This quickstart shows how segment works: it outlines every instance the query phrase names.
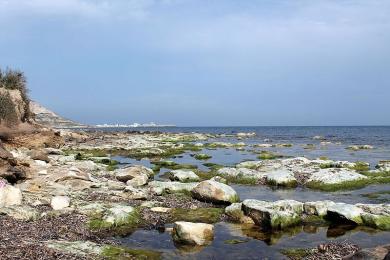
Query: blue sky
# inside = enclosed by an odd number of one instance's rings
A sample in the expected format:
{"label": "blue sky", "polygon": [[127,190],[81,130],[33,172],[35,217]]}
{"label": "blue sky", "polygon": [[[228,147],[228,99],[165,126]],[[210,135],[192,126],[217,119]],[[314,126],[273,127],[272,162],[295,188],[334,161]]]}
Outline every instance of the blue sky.
{"label": "blue sky", "polygon": [[260,0],[256,1],[216,0],[0,0],[0,65],[22,69],[27,75],[32,98],[64,116],[86,123],[114,123],[147,122],[172,123],[183,126],[224,125],[390,125],[390,0]]}

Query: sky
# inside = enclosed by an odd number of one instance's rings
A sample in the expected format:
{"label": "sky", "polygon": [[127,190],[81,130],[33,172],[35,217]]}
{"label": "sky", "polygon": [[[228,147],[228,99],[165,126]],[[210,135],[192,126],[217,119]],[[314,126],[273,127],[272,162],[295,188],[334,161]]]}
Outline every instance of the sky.
{"label": "sky", "polygon": [[26,72],[31,98],[62,115],[86,124],[148,122],[169,123],[181,126],[298,125],[390,125],[390,0],[167,0],[0,0],[0,67],[16,68]]}

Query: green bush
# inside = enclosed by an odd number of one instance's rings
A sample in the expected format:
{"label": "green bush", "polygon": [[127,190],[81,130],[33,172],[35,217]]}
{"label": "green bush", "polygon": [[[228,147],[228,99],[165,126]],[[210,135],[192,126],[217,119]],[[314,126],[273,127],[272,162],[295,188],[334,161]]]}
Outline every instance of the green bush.
{"label": "green bush", "polygon": [[18,70],[12,70],[8,68],[4,71],[0,69],[0,88],[4,88],[10,90],[19,90],[20,93],[23,100],[25,104],[24,109],[24,116],[20,119],[24,122],[28,121],[31,116],[30,108],[29,107],[29,103],[30,101],[28,95],[28,90],[26,84],[26,78],[23,72],[22,72]]}
{"label": "green bush", "polygon": [[17,114],[15,109],[15,105],[12,100],[9,94],[10,93],[0,93],[0,124],[4,123],[7,126],[12,126],[16,124],[18,120]]}

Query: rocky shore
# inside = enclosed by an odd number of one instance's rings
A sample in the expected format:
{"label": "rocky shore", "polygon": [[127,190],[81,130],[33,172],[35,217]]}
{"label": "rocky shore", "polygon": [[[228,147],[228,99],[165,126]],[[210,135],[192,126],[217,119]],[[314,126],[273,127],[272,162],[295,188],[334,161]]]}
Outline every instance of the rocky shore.
{"label": "rocky shore", "polygon": [[[207,247],[216,238],[214,224],[222,221],[254,225],[258,229],[267,232],[281,231],[305,223],[346,224],[354,226],[365,226],[384,231],[390,230],[390,204],[351,204],[329,201],[306,201],[284,200],[272,201],[248,199],[242,201],[230,184],[265,185],[279,188],[304,187],[310,189],[329,191],[362,187],[372,184],[390,182],[390,162],[382,161],[373,170],[368,163],[360,162],[335,161],[324,158],[312,160],[302,157],[289,158],[269,151],[255,150],[266,145],[245,145],[245,139],[253,137],[254,133],[239,133],[233,136],[239,141],[232,143],[214,141],[227,135],[144,132],[90,132],[63,130],[55,132],[48,129],[37,132],[3,139],[0,146],[0,259],[159,259],[162,252],[122,246],[115,237],[128,235],[138,229],[151,229],[169,233],[173,242],[179,247]],[[359,245],[341,244],[324,245],[300,255],[286,254],[293,259],[340,259],[347,256],[353,260],[355,254],[366,255],[370,259],[380,259],[379,255],[389,257],[387,247],[382,247],[380,255],[373,249],[362,249]],[[253,150],[259,160],[241,162],[234,166],[205,163],[212,157],[203,151],[226,148]],[[185,153],[191,153],[194,160],[204,161],[208,171],[199,170],[196,165],[175,163],[172,159]],[[151,167],[138,164],[122,164],[115,156],[148,160]],[[156,178],[162,168],[166,170],[163,177]],[[338,247],[348,248],[341,257]],[[289,144],[277,144],[282,147],[289,147]]]}

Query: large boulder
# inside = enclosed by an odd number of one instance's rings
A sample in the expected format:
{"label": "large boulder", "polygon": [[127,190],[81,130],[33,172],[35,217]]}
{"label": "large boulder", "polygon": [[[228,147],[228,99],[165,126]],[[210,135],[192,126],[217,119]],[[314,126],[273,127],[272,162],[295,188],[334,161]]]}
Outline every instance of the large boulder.
{"label": "large boulder", "polygon": [[120,181],[125,182],[126,182],[136,177],[143,175],[149,177],[153,176],[153,172],[152,170],[148,168],[143,166],[138,165],[136,166],[132,166],[116,170],[115,173],[116,178]]}
{"label": "large boulder", "polygon": [[197,245],[201,246],[209,244],[213,240],[214,236],[214,227],[213,225],[201,223],[183,222],[174,222],[173,232],[172,233],[173,239],[176,243],[193,245]]}
{"label": "large boulder", "polygon": [[234,189],[227,185],[222,183],[210,180],[206,180],[199,183],[191,192],[193,197],[200,200],[209,202],[231,204],[239,201],[238,195]]}
{"label": "large boulder", "polygon": [[174,181],[187,182],[194,182],[199,181],[200,178],[192,171],[188,170],[174,170],[169,173],[171,174],[170,179]]}
{"label": "large boulder", "polygon": [[16,205],[21,205],[22,203],[22,193],[20,189],[12,186],[10,185],[1,185],[0,183],[0,208],[5,207]]}

